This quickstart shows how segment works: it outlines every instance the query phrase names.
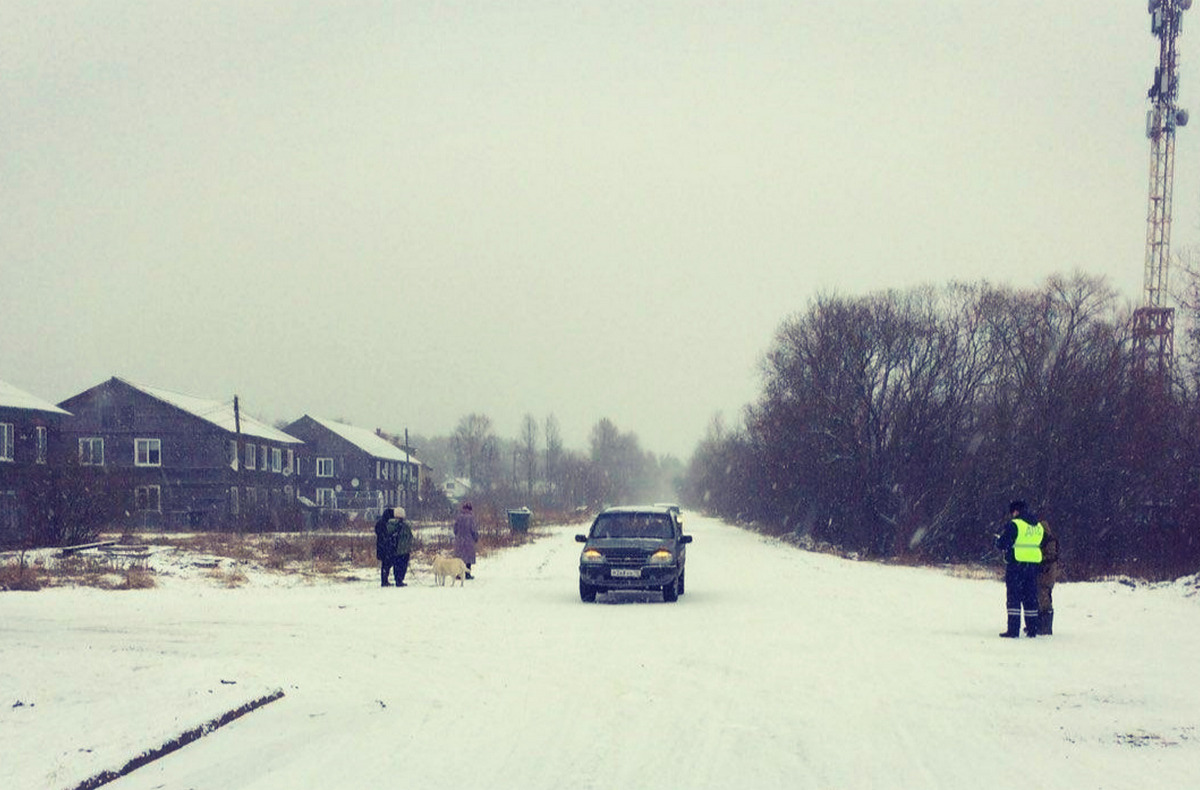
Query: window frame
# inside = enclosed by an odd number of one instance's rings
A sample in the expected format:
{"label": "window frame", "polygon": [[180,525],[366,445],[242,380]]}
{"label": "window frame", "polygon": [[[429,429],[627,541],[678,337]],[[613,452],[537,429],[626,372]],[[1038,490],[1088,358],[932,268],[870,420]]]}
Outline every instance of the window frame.
{"label": "window frame", "polygon": [[330,478],[334,477],[334,459],[331,457],[318,457],[316,460],[316,472],[315,476],[321,478]]}
{"label": "window frame", "polygon": [[[82,437],[78,438],[79,460],[80,466],[99,466],[103,467],[105,464],[105,450],[103,437]],[[85,445],[88,449],[85,457]]]}
{"label": "window frame", "polygon": [[15,461],[15,425],[12,423],[0,423],[0,461]]}
{"label": "window frame", "polygon": [[[137,512],[162,512],[161,491],[161,485],[148,484],[150,485],[136,486],[134,490],[134,510]],[[150,507],[150,493],[153,492],[153,507]],[[145,502],[146,506],[142,507],[143,501],[143,491],[145,495]]]}
{"label": "window frame", "polygon": [[[134,467],[162,467],[162,452],[161,439],[155,438],[134,438]],[[144,461],[142,451],[145,447],[145,454]]]}

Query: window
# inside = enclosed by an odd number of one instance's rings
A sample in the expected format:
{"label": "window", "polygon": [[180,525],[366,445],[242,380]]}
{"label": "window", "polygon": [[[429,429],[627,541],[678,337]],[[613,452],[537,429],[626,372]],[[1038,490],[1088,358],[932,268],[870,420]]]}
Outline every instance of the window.
{"label": "window", "polygon": [[14,460],[14,428],[13,424],[7,423],[0,423],[0,460],[10,461]]}
{"label": "window", "polygon": [[375,479],[382,479],[381,467],[383,465],[381,461],[377,460],[376,463],[376,468]]}
{"label": "window", "polygon": [[244,465],[245,469],[250,470],[256,469],[256,457],[257,445],[253,444],[247,444],[245,447],[245,454]]}
{"label": "window", "polygon": [[161,439],[135,439],[135,466],[143,467],[150,466],[156,467],[161,466]]}
{"label": "window", "polygon": [[317,505],[321,507],[330,507],[334,506],[334,490],[330,488],[316,488]]}
{"label": "window", "polygon": [[38,426],[35,428],[36,436],[36,464],[47,464],[48,446],[47,428],[43,426]]}
{"label": "window", "polygon": [[236,440],[229,440],[227,458],[230,468],[236,471],[238,468],[238,446]]}
{"label": "window", "polygon": [[286,462],[283,471],[284,475],[291,475],[294,467],[294,450],[288,449],[286,452]]}
{"label": "window", "polygon": [[161,512],[161,490],[159,485],[151,485],[136,487],[134,491],[135,505],[135,510],[144,511]]}
{"label": "window", "polygon": [[255,487],[246,487],[246,503],[249,510],[253,511],[257,506],[258,501],[257,490]]}
{"label": "window", "polygon": [[240,511],[239,491],[238,487],[231,487],[230,492],[230,513],[234,515],[238,515]]}
{"label": "window", "polygon": [[275,473],[281,473],[283,468],[282,459],[282,448],[272,448],[271,455],[271,471]]}
{"label": "window", "polygon": [[104,466],[104,442],[103,438],[95,437],[79,438],[79,461],[81,465],[89,465]]}
{"label": "window", "polygon": [[333,477],[333,458],[317,458],[316,461],[317,466],[316,471],[316,477]]}

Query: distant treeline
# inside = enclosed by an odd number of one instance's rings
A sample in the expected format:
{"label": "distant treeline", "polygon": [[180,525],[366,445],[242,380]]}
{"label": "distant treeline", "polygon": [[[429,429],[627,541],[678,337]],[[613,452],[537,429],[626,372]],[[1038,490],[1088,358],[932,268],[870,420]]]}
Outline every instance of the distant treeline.
{"label": "distant treeline", "polygon": [[1131,312],[1103,280],[1078,274],[1050,279],[1041,290],[1017,290],[979,282],[855,297],[823,296],[781,325],[763,362],[763,390],[736,427],[715,421],[692,459],[685,480],[684,500],[726,517],[763,523],[871,557],[941,562],[989,561],[992,541],[1011,499],[1026,499],[1060,536],[1067,578],[1082,579],[1115,572],[1160,579],[1200,570],[1200,369],[1193,354],[1194,332],[1180,332],[1170,380],[1140,374],[1132,367]]}

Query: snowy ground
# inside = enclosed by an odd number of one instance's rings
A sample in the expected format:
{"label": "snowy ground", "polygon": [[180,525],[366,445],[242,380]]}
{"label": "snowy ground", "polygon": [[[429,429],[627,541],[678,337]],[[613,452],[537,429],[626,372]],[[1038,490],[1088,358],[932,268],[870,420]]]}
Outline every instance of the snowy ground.
{"label": "snowy ground", "polygon": [[888,567],[812,554],[692,515],[687,594],[673,605],[633,595],[583,605],[577,595],[575,527],[554,528],[550,537],[488,558],[465,588],[437,588],[423,567],[404,589],[380,589],[375,582],[283,585],[256,580],[233,590],[175,573],[154,589],[113,592],[73,588],[0,594],[0,787],[68,789],[228,710],[279,688],[286,696],[107,786],[118,789],[463,787],[563,790],[570,788],[1172,788],[1195,787],[1200,773],[1200,604],[1194,581],[1151,588],[1117,583],[1059,585],[1055,637],[1003,641],[1003,587],[998,581],[957,578],[937,570]]}

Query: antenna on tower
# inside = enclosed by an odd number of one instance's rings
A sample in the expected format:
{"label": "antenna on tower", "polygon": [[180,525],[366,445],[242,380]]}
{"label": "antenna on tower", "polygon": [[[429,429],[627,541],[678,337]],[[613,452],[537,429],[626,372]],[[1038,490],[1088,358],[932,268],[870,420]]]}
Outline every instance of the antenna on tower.
{"label": "antenna on tower", "polygon": [[1174,309],[1164,305],[1168,279],[1176,128],[1188,124],[1188,111],[1176,106],[1178,87],[1176,40],[1179,35],[1183,12],[1191,7],[1191,0],[1148,0],[1148,10],[1151,17],[1151,31],[1160,41],[1159,60],[1148,95],[1152,105],[1147,114],[1146,133],[1151,142],[1150,179],[1143,303],[1134,313],[1132,330],[1135,374],[1153,374],[1160,382],[1168,381],[1173,361]]}

